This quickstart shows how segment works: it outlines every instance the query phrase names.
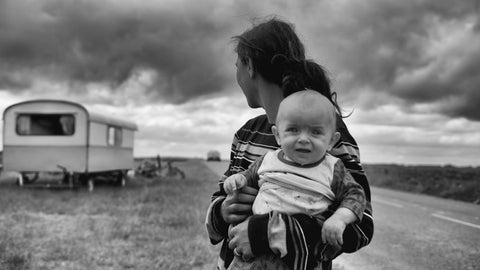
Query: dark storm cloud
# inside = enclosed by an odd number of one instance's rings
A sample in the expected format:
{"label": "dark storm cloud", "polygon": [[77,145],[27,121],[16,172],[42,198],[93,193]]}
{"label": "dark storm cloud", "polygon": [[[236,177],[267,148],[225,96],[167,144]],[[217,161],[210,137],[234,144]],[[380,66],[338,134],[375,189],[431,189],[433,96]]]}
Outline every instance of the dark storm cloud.
{"label": "dark storm cloud", "polygon": [[[350,2],[350,5],[337,9],[333,13],[342,18],[326,24],[324,31],[330,35],[323,38],[331,40],[320,45],[333,48],[328,50],[339,71],[344,73],[348,79],[347,90],[356,96],[358,89],[364,88],[389,94],[406,100],[408,104],[423,103],[441,104],[437,111],[453,116],[461,116],[475,120],[480,120],[480,110],[476,109],[480,101],[478,91],[480,87],[480,60],[479,1],[414,1],[382,1],[368,2]],[[363,104],[368,108],[374,104]]]}
{"label": "dark storm cloud", "polygon": [[[153,84],[147,87],[150,91],[158,93],[158,97],[174,103],[180,103],[192,97],[222,90],[228,77],[223,70],[225,58],[221,49],[227,45],[230,32],[228,21],[220,23],[212,16],[208,16],[204,9],[215,8],[209,4],[199,5],[192,3],[189,7],[167,8],[168,4],[137,5],[121,2],[90,1],[29,1],[25,1],[0,1],[0,72],[2,73],[0,85],[7,89],[19,89],[23,86],[28,86],[28,81],[19,81],[18,72],[23,72],[24,76],[47,76],[76,83],[98,82],[109,84],[113,90],[126,81],[137,72],[144,70],[154,70],[156,74],[153,79]],[[223,41],[219,50],[217,40]]]}
{"label": "dark storm cloud", "polygon": [[19,89],[24,89],[30,86],[31,85],[30,81],[19,77],[14,75],[15,74],[0,74],[0,89],[7,88],[14,89],[12,90]]}
{"label": "dark storm cloud", "polygon": [[[218,0],[196,1],[191,0],[137,1],[0,0],[0,89],[14,90],[29,89],[37,78],[47,78],[53,81],[67,81],[73,86],[71,92],[82,88],[76,86],[93,82],[108,85],[113,92],[143,72],[154,75],[140,83],[152,100],[181,103],[197,97],[231,88],[234,84],[233,64],[231,59],[232,49],[230,38],[248,27],[250,18],[276,14],[294,23],[310,54],[340,77],[340,89],[357,98],[364,90],[380,92],[404,100],[406,104],[432,104],[435,111],[451,116],[480,120],[479,104],[480,42],[479,0],[424,0],[318,1],[224,1]],[[367,109],[379,105],[365,99],[363,106]],[[378,102],[386,102],[379,97]]]}

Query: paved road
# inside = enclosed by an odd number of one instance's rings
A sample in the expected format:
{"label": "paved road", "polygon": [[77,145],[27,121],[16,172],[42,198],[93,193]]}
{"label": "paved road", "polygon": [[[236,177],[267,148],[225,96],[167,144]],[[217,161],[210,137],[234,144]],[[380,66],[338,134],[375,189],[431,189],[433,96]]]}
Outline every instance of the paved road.
{"label": "paved road", "polygon": [[372,187],[372,199],[375,222],[375,232],[373,241],[370,245],[354,254],[342,255],[337,262],[346,269],[420,269],[424,270],[433,269],[449,270],[480,269],[480,206],[478,205],[428,196]]}
{"label": "paved road", "polygon": [[[344,254],[335,260],[334,269],[349,270],[353,269],[357,270],[412,269],[427,270],[431,269],[454,270],[480,269],[480,205],[397,191],[382,188],[372,187],[372,199],[375,222],[375,232],[373,241],[370,245],[354,254]],[[211,169],[219,173],[225,170],[226,164],[207,164]]]}

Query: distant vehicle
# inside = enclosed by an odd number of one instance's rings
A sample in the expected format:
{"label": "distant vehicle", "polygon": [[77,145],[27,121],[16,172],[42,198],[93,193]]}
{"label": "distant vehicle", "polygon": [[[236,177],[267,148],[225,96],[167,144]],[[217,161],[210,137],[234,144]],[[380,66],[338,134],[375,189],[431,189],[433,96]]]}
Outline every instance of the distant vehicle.
{"label": "distant vehicle", "polygon": [[207,161],[221,161],[220,154],[219,152],[215,150],[212,150],[207,153]]}
{"label": "distant vehicle", "polygon": [[4,125],[3,130],[3,171],[17,171],[21,175],[17,181],[21,185],[32,183],[37,179],[40,172],[64,173],[64,181],[72,186],[79,182],[87,184],[92,191],[95,178],[109,176],[120,185],[125,186],[127,171],[134,168],[133,159],[133,149],[134,133],[137,129],[137,125],[132,122],[92,112],[80,104],[62,100],[31,100],[11,105],[6,108],[3,114]]}

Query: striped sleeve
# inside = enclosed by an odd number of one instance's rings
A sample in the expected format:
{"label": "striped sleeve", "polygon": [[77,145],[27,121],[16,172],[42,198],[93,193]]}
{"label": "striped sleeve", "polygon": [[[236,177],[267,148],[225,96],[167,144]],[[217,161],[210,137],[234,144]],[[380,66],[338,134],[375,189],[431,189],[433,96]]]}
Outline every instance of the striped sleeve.
{"label": "striped sleeve", "polygon": [[211,243],[213,244],[217,244],[226,238],[228,233],[228,228],[229,224],[225,222],[221,216],[220,209],[221,204],[226,197],[226,194],[223,188],[223,184],[225,179],[232,174],[232,161],[236,151],[236,141],[238,141],[237,133],[235,134],[232,145],[230,163],[228,168],[224,175],[220,177],[218,184],[218,190],[214,192],[211,198],[211,202],[207,210],[205,222],[206,229]]}
{"label": "striped sleeve", "polygon": [[339,159],[335,164],[333,178],[331,185],[332,191],[334,192],[336,199],[335,199],[339,204],[339,208],[341,207],[346,208],[352,211],[356,215],[358,222],[362,219],[365,208],[366,201],[364,192],[362,187],[355,181],[351,175],[345,168],[345,167]]}
{"label": "striped sleeve", "polygon": [[363,167],[360,162],[360,156],[358,147],[356,142],[349,132],[343,120],[339,117],[337,120],[337,129],[341,135],[341,139],[337,143],[330,153],[343,161],[346,168],[353,177],[356,182],[361,185],[365,194],[366,204],[362,219],[359,223],[355,223],[347,226],[344,233],[344,237],[343,252],[350,253],[354,252],[367,245],[370,243],[374,232],[374,226],[372,212],[370,187]]}
{"label": "striped sleeve", "polygon": [[229,176],[247,170],[251,164],[262,156],[267,152],[279,148],[271,131],[271,126],[268,122],[266,115],[262,115],[246,122],[244,126],[239,129],[235,134],[232,142],[229,167],[222,177],[219,179],[217,191],[214,192],[211,198],[211,202],[207,210],[205,223],[210,240],[212,244],[216,244],[227,238],[228,225],[223,219],[220,212],[220,208],[221,204],[226,197],[226,194],[223,188],[223,181]]}
{"label": "striped sleeve", "polygon": [[[235,136],[234,147],[232,144],[231,161],[231,171],[236,172],[244,171],[256,160],[267,152],[276,150],[278,147],[276,144],[274,136],[271,134],[265,133],[260,131],[252,130],[248,128],[243,128],[239,130]],[[251,140],[252,137],[255,138],[255,142]],[[275,145],[272,146],[272,140]]]}

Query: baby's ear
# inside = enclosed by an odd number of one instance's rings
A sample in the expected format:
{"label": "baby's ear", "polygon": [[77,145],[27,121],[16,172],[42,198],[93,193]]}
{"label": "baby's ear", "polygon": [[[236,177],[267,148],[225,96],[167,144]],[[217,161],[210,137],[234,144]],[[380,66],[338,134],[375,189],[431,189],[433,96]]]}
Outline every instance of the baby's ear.
{"label": "baby's ear", "polygon": [[272,132],[275,137],[276,140],[278,145],[282,145],[281,144],[279,133],[277,128],[274,124],[272,127]]}
{"label": "baby's ear", "polygon": [[340,134],[339,132],[336,132],[332,135],[331,140],[329,145],[329,149],[330,151],[339,140],[341,135]]}

